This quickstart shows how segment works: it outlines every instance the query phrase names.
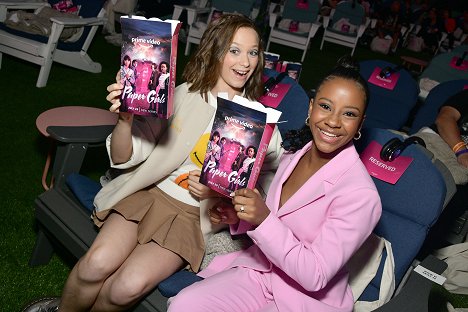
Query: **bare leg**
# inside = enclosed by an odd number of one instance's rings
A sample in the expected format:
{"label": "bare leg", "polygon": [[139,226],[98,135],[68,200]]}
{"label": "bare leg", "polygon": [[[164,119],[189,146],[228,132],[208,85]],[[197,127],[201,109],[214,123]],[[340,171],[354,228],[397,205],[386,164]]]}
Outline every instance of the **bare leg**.
{"label": "bare leg", "polygon": [[168,250],[163,248],[156,243],[152,241],[146,244],[137,246],[119,269],[106,280],[91,311],[121,311],[133,305],[145,295],[151,291],[158,283],[180,269],[184,264],[183,259],[178,255]]}
{"label": "bare leg", "polygon": [[137,244],[137,224],[126,220],[120,215],[116,213],[112,213],[107,220],[101,229],[95,241],[87,252],[77,263],[72,270],[68,278],[63,291],[60,307],[60,312],[84,311],[88,311],[94,304],[103,284],[108,277],[119,268],[133,250]]}

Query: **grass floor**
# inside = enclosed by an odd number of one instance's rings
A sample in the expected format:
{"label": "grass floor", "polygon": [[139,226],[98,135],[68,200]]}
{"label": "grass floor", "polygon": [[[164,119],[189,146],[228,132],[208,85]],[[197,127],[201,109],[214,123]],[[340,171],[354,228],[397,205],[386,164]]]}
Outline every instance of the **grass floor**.
{"label": "grass floor", "polygon": [[[0,219],[0,276],[4,279],[0,286],[0,311],[20,311],[22,306],[32,299],[46,295],[59,295],[68,274],[71,262],[67,261],[62,257],[54,256],[48,265],[37,267],[30,267],[28,263],[35,239],[34,210],[33,202],[36,196],[42,192],[41,176],[48,148],[48,141],[38,133],[35,124],[36,117],[45,110],[60,106],[78,105],[108,108],[106,86],[112,82],[119,67],[120,48],[107,43],[102,35],[98,33],[89,51],[94,60],[102,64],[103,70],[98,74],[88,73],[57,64],[53,65],[47,87],[35,88],[39,67],[4,54],[0,78],[0,93],[3,100],[3,112],[0,124],[0,131],[6,139],[0,151],[1,167],[0,192],[1,196]],[[326,43],[322,52],[319,48],[321,34],[318,33],[304,62],[301,83],[305,89],[311,89],[322,75],[332,67],[340,56],[350,52],[348,48]],[[401,54],[414,55],[416,54],[401,50],[396,55],[387,56],[375,53],[364,47],[358,47],[354,55],[358,60],[375,59],[384,59],[399,65]],[[280,54],[285,61],[300,61],[301,51],[272,44],[270,51]],[[182,82],[180,77],[187,60],[183,53],[186,44],[179,43],[177,71],[177,84]],[[442,290],[438,291],[460,307],[468,307],[468,300],[462,296],[449,295]],[[93,167],[91,162],[90,171],[99,170]],[[427,59],[427,55],[415,55]]]}

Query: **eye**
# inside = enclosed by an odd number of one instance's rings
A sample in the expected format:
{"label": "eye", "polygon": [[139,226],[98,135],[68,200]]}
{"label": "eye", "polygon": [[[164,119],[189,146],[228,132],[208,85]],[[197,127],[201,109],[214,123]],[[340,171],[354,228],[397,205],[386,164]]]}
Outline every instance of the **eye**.
{"label": "eye", "polygon": [[240,53],[239,49],[232,47],[229,49],[229,52],[232,54],[238,54]]}
{"label": "eye", "polygon": [[329,104],[325,103],[319,103],[319,107],[320,107],[325,110],[330,110],[331,108]]}
{"label": "eye", "polygon": [[350,111],[347,112],[346,111],[344,115],[348,117],[358,117],[357,113]]}
{"label": "eye", "polygon": [[255,57],[259,56],[258,55],[258,50],[251,50],[253,51],[249,51],[249,55]]}

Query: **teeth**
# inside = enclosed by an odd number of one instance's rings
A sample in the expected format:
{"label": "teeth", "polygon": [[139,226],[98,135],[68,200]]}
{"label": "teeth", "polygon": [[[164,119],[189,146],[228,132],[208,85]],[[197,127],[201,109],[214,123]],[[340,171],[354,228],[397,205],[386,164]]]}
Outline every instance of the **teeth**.
{"label": "teeth", "polygon": [[333,137],[337,137],[338,136],[324,131],[323,130],[319,130],[322,131],[320,132],[327,136]]}
{"label": "teeth", "polygon": [[240,75],[245,75],[248,73],[246,72],[236,70],[233,70]]}

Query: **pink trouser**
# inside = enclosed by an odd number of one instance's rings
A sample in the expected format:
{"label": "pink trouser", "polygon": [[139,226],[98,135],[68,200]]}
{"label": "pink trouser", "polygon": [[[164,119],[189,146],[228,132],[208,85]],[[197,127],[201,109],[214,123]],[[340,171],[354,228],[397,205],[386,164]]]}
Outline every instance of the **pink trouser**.
{"label": "pink trouser", "polygon": [[278,312],[271,293],[269,273],[264,273],[241,267],[236,267],[221,272],[199,282],[195,283],[181,291],[178,295],[171,299],[169,305],[168,312],[187,311],[193,312],[226,311],[247,312],[251,311],[274,312]]}

